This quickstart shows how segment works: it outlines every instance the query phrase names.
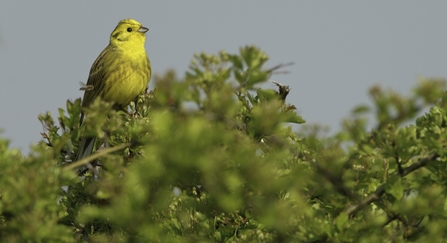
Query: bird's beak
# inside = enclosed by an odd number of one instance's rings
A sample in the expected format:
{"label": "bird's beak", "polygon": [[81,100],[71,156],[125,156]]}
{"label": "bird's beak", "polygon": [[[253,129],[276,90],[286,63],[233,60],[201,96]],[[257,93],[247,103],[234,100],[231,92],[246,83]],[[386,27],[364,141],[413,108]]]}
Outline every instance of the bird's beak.
{"label": "bird's beak", "polygon": [[146,33],[149,29],[145,27],[139,27],[141,28],[137,31],[141,33]]}

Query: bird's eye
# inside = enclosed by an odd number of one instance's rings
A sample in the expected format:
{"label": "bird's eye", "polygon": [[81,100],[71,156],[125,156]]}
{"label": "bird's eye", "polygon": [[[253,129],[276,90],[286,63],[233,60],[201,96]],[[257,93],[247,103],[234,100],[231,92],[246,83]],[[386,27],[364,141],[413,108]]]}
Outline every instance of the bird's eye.
{"label": "bird's eye", "polygon": [[128,27],[130,28],[127,28],[128,33],[129,32],[132,32],[132,28]]}

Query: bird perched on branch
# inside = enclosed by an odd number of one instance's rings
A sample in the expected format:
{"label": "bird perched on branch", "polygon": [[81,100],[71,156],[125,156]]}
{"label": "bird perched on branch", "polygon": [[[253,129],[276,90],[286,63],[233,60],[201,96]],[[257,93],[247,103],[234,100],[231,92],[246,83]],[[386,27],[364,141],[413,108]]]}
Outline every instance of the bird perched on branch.
{"label": "bird perched on branch", "polygon": [[[151,65],[144,47],[146,38],[145,33],[149,30],[134,19],[125,19],[120,21],[110,36],[110,41],[108,46],[102,51],[93,64],[91,68],[86,86],[80,89],[85,91],[82,103],[82,108],[86,108],[90,106],[96,98],[100,98],[105,101],[113,103],[116,110],[123,109],[128,106],[130,102],[135,100],[141,94],[146,90],[151,77]],[[80,143],[76,157],[76,161],[83,159],[92,154],[93,148],[97,137],[84,137]],[[85,114],[81,113],[81,125]]]}

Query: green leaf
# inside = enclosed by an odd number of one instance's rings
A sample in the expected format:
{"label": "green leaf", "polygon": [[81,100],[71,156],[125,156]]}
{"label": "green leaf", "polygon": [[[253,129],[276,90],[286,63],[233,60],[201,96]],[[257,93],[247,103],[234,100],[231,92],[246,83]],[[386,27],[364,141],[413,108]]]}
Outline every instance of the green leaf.
{"label": "green leaf", "polygon": [[348,220],[348,218],[349,218],[347,214],[343,213],[341,213],[336,219],[336,225],[338,230],[341,231],[343,230],[344,226]]}

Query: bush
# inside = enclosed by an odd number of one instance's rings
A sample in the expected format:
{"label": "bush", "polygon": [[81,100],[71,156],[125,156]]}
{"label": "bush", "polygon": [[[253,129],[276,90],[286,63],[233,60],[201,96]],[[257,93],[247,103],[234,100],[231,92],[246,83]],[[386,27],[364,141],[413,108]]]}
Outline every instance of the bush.
{"label": "bush", "polygon": [[[445,80],[421,80],[411,96],[405,97],[390,90],[384,91],[379,87],[373,87],[370,92],[374,106],[357,106],[351,117],[343,121],[343,130],[331,136],[323,135],[324,127],[303,125],[299,133],[292,132],[291,123],[303,124],[304,120],[295,113],[295,106],[286,103],[289,88],[279,83],[277,90],[259,89],[281,65],[270,69],[263,67],[269,57],[257,48],[249,46],[241,49],[239,54],[196,55],[184,79],[179,80],[173,70],[154,78],[157,89],[139,97],[127,111],[114,111],[111,104],[97,100],[86,112],[85,125],[79,127],[80,100],[68,101],[66,110],[60,109],[58,125],[48,113],[39,117],[47,132],[42,134],[44,139],[27,158],[14,150],[8,150],[8,142],[0,141],[0,239],[4,242],[292,242],[404,242],[409,241],[438,242],[447,237],[444,229],[446,197],[445,149],[446,143],[446,113]],[[97,137],[97,152],[86,160],[73,162],[80,138],[87,135]],[[89,161],[100,169],[98,176],[89,170],[76,171]],[[367,124],[372,115],[375,123]]]}

